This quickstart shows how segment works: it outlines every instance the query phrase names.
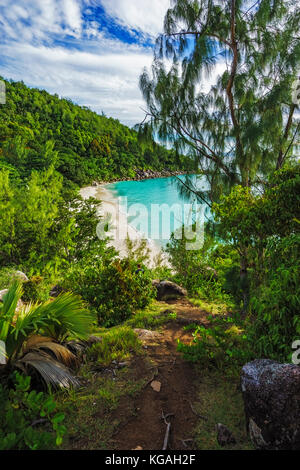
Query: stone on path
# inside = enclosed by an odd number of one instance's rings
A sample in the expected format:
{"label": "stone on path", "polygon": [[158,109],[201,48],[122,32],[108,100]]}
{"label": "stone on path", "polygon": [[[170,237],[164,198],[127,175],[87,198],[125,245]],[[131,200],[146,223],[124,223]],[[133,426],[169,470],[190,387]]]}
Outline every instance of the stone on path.
{"label": "stone on path", "polygon": [[152,389],[157,392],[160,392],[161,388],[161,382],[157,381],[152,381],[151,384]]}

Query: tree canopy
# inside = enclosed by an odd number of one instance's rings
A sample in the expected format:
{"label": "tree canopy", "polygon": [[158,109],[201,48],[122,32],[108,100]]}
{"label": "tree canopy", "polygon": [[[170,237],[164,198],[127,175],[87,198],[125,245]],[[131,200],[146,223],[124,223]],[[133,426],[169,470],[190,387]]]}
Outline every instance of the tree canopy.
{"label": "tree canopy", "polygon": [[64,178],[64,182],[70,186],[89,184],[93,179],[102,180],[135,176],[135,169],[150,169],[157,170],[182,168],[184,164],[183,159],[174,161],[174,152],[166,149],[156,143],[153,139],[146,143],[139,143],[137,132],[121,124],[118,120],[99,115],[87,108],[76,105],[67,99],[61,99],[56,95],[51,95],[45,91],[29,88],[22,82],[6,82],[6,106],[0,106],[0,169],[4,168],[9,171],[11,180],[23,180],[30,177],[32,170],[43,171],[49,169],[52,165]]}
{"label": "tree canopy", "polygon": [[240,0],[174,0],[165,17],[164,33],[158,37],[156,50],[151,72],[145,70],[140,79],[140,86],[147,104],[147,114],[139,132],[148,134],[154,131],[163,139],[172,141],[177,149],[183,150],[194,157],[199,172],[204,175],[209,183],[209,189],[205,195],[208,200],[217,201],[221,193],[230,189],[233,185],[240,184],[245,187],[261,186],[268,174],[281,168],[287,160],[295,158],[296,134],[299,128],[297,121],[297,102],[293,88],[299,68],[300,53],[299,38],[297,34],[300,17],[299,1],[267,0],[250,1]]}

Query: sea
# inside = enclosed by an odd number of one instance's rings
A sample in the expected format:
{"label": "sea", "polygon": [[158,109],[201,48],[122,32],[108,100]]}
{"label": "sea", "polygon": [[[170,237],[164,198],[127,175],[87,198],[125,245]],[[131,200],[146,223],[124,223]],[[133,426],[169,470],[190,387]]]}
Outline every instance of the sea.
{"label": "sea", "polygon": [[184,174],[177,177],[174,176],[162,178],[148,179],[137,181],[124,181],[107,184],[106,189],[112,192],[114,197],[118,199],[120,210],[127,214],[128,223],[137,230],[142,233],[145,238],[155,241],[164,247],[170,239],[172,232],[177,233],[182,232],[181,228],[183,224],[188,227],[196,223],[203,224],[205,220],[209,217],[209,209],[207,205],[203,204],[195,194],[185,190],[185,186],[178,180],[178,178],[186,184],[192,183],[193,188],[205,190],[205,184],[198,175],[190,175],[187,182]]}

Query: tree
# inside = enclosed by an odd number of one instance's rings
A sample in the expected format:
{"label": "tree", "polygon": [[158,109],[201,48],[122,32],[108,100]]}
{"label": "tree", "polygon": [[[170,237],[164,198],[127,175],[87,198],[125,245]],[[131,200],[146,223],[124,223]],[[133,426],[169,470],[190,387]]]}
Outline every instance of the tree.
{"label": "tree", "polygon": [[[235,246],[241,256],[241,278],[244,294],[244,305],[248,306],[249,294],[249,289],[247,275],[247,269],[251,264],[255,269],[255,274],[259,279],[256,284],[262,283],[266,268],[266,248],[270,242],[284,245],[283,241],[286,239],[295,240],[295,248],[298,242],[294,236],[299,235],[300,201],[300,164],[290,168],[284,168],[274,173],[263,196],[251,194],[250,188],[244,188],[237,185],[228,196],[222,196],[220,204],[213,204],[216,220],[220,222],[219,230],[223,239]],[[293,259],[297,259],[296,255]]]}
{"label": "tree", "polygon": [[[161,139],[172,141],[177,149],[181,149],[193,156],[197,163],[200,173],[205,176],[210,189],[201,195],[208,201],[217,201],[221,193],[238,184],[244,187],[260,186],[266,174],[282,167],[286,160],[293,158],[293,144],[298,127],[296,123],[297,104],[293,102],[293,83],[296,78],[300,55],[299,38],[296,33],[300,18],[299,1],[267,0],[250,1],[240,0],[173,0],[173,7],[169,9],[165,17],[164,32],[158,39],[151,75],[146,69],[140,79],[140,86],[147,104],[147,113],[139,133],[157,132]],[[211,86],[207,93],[203,88],[206,78],[216,78],[216,83]]]}

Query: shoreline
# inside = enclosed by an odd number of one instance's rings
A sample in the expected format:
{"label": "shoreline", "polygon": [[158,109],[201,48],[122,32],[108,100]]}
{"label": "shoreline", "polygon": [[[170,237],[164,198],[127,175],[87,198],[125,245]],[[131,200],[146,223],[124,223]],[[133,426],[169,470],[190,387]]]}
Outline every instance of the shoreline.
{"label": "shoreline", "polygon": [[126,181],[140,181],[150,179],[166,178],[174,176],[185,175],[189,173],[188,171],[178,170],[170,171],[172,170],[164,170],[160,171],[150,170],[135,170],[136,174],[134,177],[120,177],[119,179],[115,179],[108,181],[96,180],[91,183],[91,187],[96,187],[101,185],[110,184]]}
{"label": "shoreline", "polygon": [[115,196],[113,192],[105,187],[114,182],[103,182],[95,184],[80,189],[79,193],[83,199],[88,199],[92,197],[101,201],[101,204],[98,211],[99,217],[109,218],[112,225],[113,239],[108,242],[108,245],[114,247],[118,251],[121,258],[127,257],[128,253],[126,242],[126,233],[132,241],[138,245],[143,241],[146,241],[146,249],[149,250],[149,267],[152,268],[156,266],[156,260],[161,256],[163,260],[162,265],[167,267],[171,267],[166,255],[162,252],[162,248],[159,243],[146,237],[133,226],[128,223],[127,214],[120,209],[117,197]]}

